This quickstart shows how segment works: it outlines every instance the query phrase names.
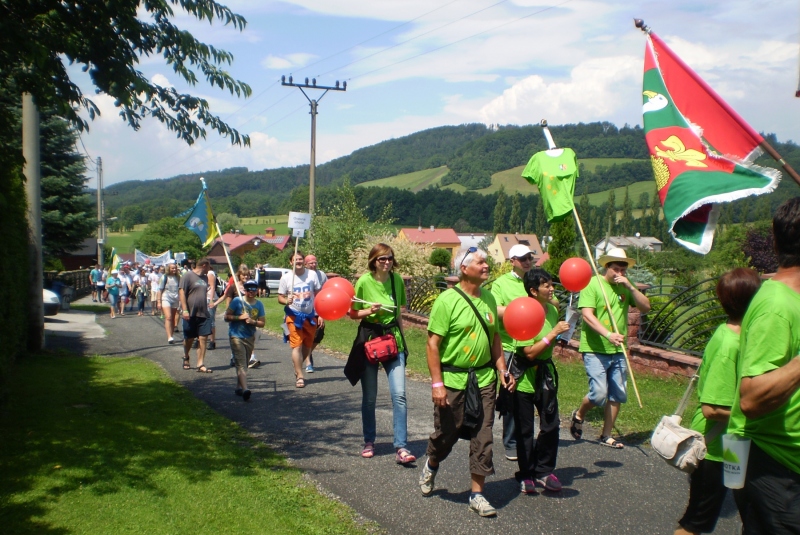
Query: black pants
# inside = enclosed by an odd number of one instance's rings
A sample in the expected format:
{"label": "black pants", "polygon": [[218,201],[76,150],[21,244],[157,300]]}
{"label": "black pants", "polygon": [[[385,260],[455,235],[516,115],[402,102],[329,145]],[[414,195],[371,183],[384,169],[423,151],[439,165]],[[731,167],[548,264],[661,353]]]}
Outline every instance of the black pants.
{"label": "black pants", "polygon": [[690,476],[689,502],[684,515],[679,521],[679,525],[686,530],[693,533],[710,533],[714,531],[728,489],[723,484],[723,463],[706,459],[699,463],[698,467]]}
{"label": "black pants", "polygon": [[744,488],[732,491],[743,523],[743,535],[769,535],[800,534],[800,475],[786,467],[771,457],[753,442],[751,442],[745,484]]}
{"label": "black pants", "polygon": [[[520,481],[527,479],[541,478],[553,472],[556,465],[558,449],[560,420],[558,414],[558,404],[555,400],[555,409],[549,414],[542,411],[541,403],[536,401],[536,394],[514,391],[512,398],[513,414],[519,471],[515,476]],[[538,410],[540,429],[538,438],[534,439],[534,420]]]}

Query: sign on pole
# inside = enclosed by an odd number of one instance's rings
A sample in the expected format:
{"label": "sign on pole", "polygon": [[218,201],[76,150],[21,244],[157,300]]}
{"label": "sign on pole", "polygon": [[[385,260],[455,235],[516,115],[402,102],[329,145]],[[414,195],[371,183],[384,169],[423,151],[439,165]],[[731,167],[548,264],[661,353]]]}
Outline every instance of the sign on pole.
{"label": "sign on pole", "polygon": [[310,229],[311,221],[311,214],[307,213],[295,212],[289,212],[288,221],[288,227],[294,230],[301,229],[306,230]]}
{"label": "sign on pole", "polygon": [[295,228],[297,229],[293,229],[292,237],[299,238],[304,238],[304,235],[305,229],[301,228]]}

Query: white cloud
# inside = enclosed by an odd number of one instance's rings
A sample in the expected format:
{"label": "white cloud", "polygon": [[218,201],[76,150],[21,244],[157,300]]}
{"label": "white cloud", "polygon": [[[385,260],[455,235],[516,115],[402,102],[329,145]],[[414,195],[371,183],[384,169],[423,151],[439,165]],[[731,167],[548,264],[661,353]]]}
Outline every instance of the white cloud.
{"label": "white cloud", "polygon": [[302,67],[307,64],[313,59],[317,57],[317,55],[305,53],[293,53],[282,57],[271,55],[268,56],[261,61],[262,67],[269,70],[283,70],[295,67]]}
{"label": "white cloud", "polygon": [[151,82],[155,84],[163,87],[168,88],[175,87],[171,83],[167,78],[167,77],[159,73],[151,76]]}

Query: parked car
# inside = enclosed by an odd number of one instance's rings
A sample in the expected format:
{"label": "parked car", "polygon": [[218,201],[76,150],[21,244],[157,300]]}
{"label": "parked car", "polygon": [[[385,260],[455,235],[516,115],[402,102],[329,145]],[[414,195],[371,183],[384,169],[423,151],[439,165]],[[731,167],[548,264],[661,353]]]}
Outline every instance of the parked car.
{"label": "parked car", "polygon": [[267,297],[269,297],[273,291],[277,292],[279,288],[279,283],[281,278],[285,273],[289,273],[291,269],[282,268],[266,267],[264,270],[267,282],[266,286],[267,292]]}
{"label": "parked car", "polygon": [[47,289],[43,289],[43,294],[44,316],[50,316],[57,315],[61,305],[60,299],[58,295],[54,292]]}

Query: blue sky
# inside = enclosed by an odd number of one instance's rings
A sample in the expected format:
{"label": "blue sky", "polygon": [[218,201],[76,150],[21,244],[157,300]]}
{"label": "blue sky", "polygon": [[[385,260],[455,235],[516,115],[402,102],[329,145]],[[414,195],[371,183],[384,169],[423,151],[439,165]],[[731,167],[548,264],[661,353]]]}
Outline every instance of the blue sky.
{"label": "blue sky", "polygon": [[[800,141],[797,130],[800,102],[794,95],[798,82],[800,4],[795,0],[675,0],[671,2],[620,0],[562,0],[549,3],[536,0],[306,0],[276,2],[265,0],[233,0],[226,4],[249,21],[243,33],[219,24],[207,25],[180,14],[175,22],[204,42],[234,53],[235,61],[227,70],[254,89],[250,99],[239,99],[203,83],[189,89],[159,58],[146,58],[138,67],[153,81],[203,96],[227,123],[251,136],[251,148],[232,147],[213,133],[190,148],[154,120],[145,121],[137,133],[120,119],[111,99],[101,94],[92,97],[103,113],[81,137],[91,158],[103,157],[105,185],[241,166],[256,170],[309,163],[310,122],[308,102],[298,89],[280,86],[280,76],[292,74],[295,80],[316,77],[320,86],[348,80],[347,92],[330,92],[320,101],[317,122],[317,164],[323,163],[369,145],[436,126],[470,123],[531,125],[546,117],[550,124],[607,121],[617,124],[641,124],[641,81],[645,37],[633,25],[632,18],[642,18],[660,36],[757,130],[776,133],[779,139]],[[92,94],[94,89],[73,69],[85,92]]]}

